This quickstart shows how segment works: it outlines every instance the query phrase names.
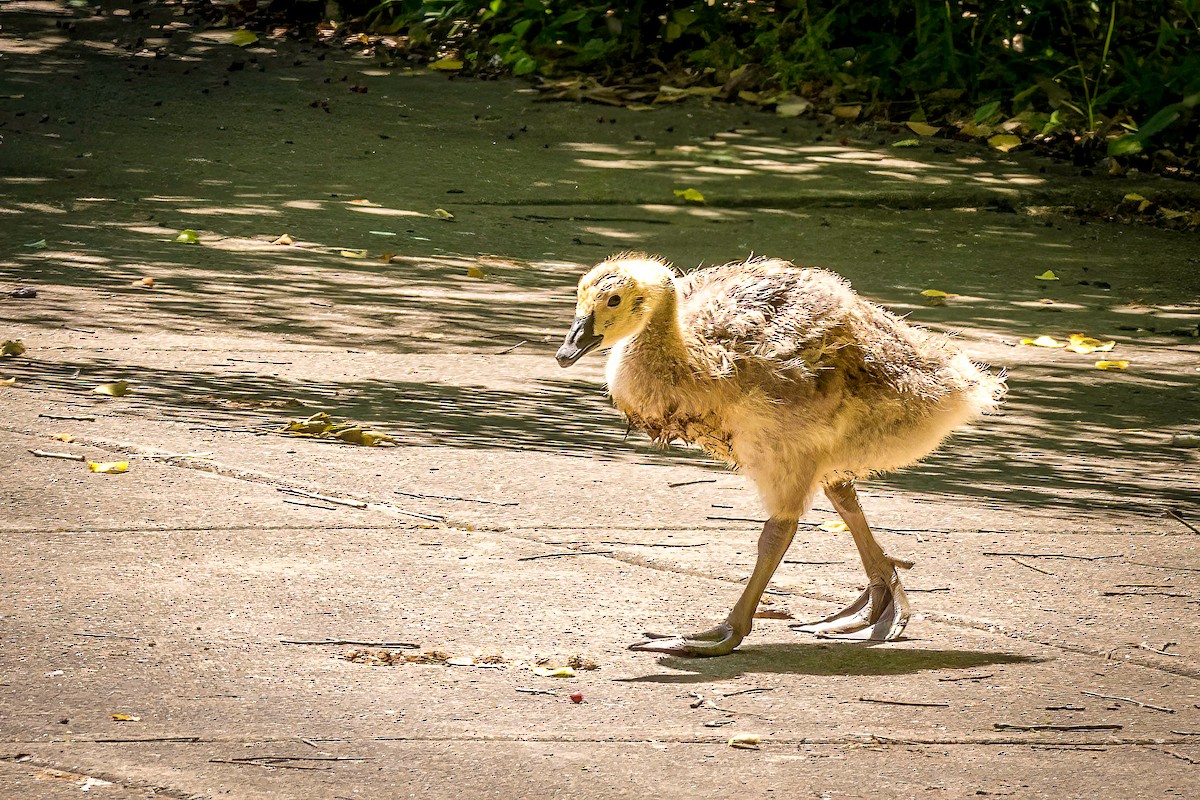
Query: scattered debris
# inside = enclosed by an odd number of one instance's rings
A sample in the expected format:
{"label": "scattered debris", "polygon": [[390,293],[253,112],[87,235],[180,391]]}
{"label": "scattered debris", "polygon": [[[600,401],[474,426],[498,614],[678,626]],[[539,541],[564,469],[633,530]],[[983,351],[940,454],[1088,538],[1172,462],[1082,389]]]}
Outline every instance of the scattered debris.
{"label": "scattered debris", "polygon": [[1200,529],[1187,520],[1182,516],[1173,508],[1166,508],[1165,513],[1170,517],[1179,522],[1196,534],[1200,534]]}
{"label": "scattered debris", "polygon": [[515,501],[497,501],[475,498],[452,496],[432,495],[407,492],[395,489],[395,493],[404,496],[420,499],[433,499],[451,501],[472,502],[476,503],[503,506],[516,506],[520,504]]}
{"label": "scattered debris", "polygon": [[280,640],[280,644],[297,645],[314,645],[318,646],[335,645],[343,646],[348,645],[353,645],[365,647],[374,647],[400,649],[418,649],[419,645],[410,642],[398,641],[370,641],[335,639],[323,639],[321,640]]}
{"label": "scattered debris", "polygon": [[707,478],[705,479],[700,479],[671,483],[667,484],[668,488],[677,488],[691,485],[709,483],[716,483],[718,479],[712,478]]}
{"label": "scattered debris", "polygon": [[1113,696],[1101,694],[1084,690],[1080,692],[1084,695],[1103,699],[1119,701],[1132,704],[1140,707],[1158,711],[1165,713],[1175,713],[1175,710],[1170,708],[1146,703],[1126,697],[1120,696]]}
{"label": "scattered debris", "polygon": [[96,417],[92,416],[58,415],[43,413],[39,413],[37,417],[62,421],[66,420],[79,421],[95,421]]}
{"label": "scattered debris", "polygon": [[859,697],[857,701],[868,703],[882,704],[912,707],[926,707],[949,708],[951,704],[942,702],[908,701],[894,700],[863,697]]}
{"label": "scattered debris", "polygon": [[315,499],[330,503],[361,509],[365,509],[369,506],[366,502],[358,500],[345,498],[341,498],[285,487],[276,487],[279,492]]}
{"label": "scattered debris", "polygon": [[30,449],[29,452],[38,457],[62,459],[82,462],[87,460],[85,456],[59,452],[45,451],[37,449]]}
{"label": "scattered debris", "polygon": [[528,343],[526,340],[522,340],[509,347],[504,349],[497,352],[496,355],[503,355],[511,352],[524,345]]}
{"label": "scattered debris", "polygon": [[728,746],[737,749],[746,749],[759,750],[762,742],[762,736],[758,734],[743,733],[732,736],[727,742]]}
{"label": "scattered debris", "polygon": [[1010,560],[1020,565],[1029,569],[1048,576],[1053,576],[1056,574],[1023,561],[1013,556]]}
{"label": "scattered debris", "polygon": [[1071,559],[1093,561],[1110,559],[1123,558],[1121,554],[1113,555],[1087,556],[1057,553],[1034,553],[1012,552],[986,551],[982,554],[987,556],[1008,557],[1037,558]]}
{"label": "scattered debris", "polygon": [[122,474],[128,472],[130,464],[126,461],[108,462],[99,462],[87,461],[89,471],[93,473],[108,474]]}
{"label": "scattered debris", "polygon": [[130,386],[128,382],[121,380],[103,384],[94,388],[92,392],[98,394],[115,397],[121,397],[130,393]]}
{"label": "scattered debris", "polygon": [[528,561],[551,558],[588,555],[609,555],[614,552],[610,550],[602,551],[574,551],[562,553],[545,554],[519,558],[518,561]]}
{"label": "scattered debris", "polygon": [[576,673],[575,669],[569,666],[551,667],[537,666],[535,665],[530,667],[534,674],[540,677],[569,678],[575,677]]}
{"label": "scattered debris", "polygon": [[535,695],[544,695],[557,697],[557,690],[553,689],[544,689],[521,687],[516,687],[515,691]]}
{"label": "scattered debris", "polygon": [[335,439],[351,444],[366,446],[379,446],[385,444],[399,444],[394,438],[351,421],[336,422],[326,413],[318,412],[305,419],[294,419],[287,422],[283,428],[273,431],[282,435],[304,438]]}
{"label": "scattered debris", "polygon": [[577,690],[569,695],[571,702],[575,704],[581,704],[583,701],[583,693]]}
{"label": "scattered debris", "polygon": [[1017,731],[1028,732],[1051,731],[1063,732],[1113,730],[1122,730],[1124,726],[1119,724],[1088,724],[1066,725],[1045,724],[1025,725],[1020,725],[1004,723],[993,723],[993,729],[1000,731]]}
{"label": "scattered debris", "polygon": [[26,352],[26,348],[22,341],[18,340],[6,340],[0,343],[0,357],[15,357],[20,356]]}
{"label": "scattered debris", "polygon": [[110,714],[110,718],[115,721],[124,722],[141,722],[141,717],[120,713],[114,713]]}
{"label": "scattered debris", "polygon": [[428,651],[416,654],[403,652],[396,650],[381,649],[377,650],[348,650],[341,656],[345,660],[371,666],[385,666],[402,665],[410,663],[421,664],[445,664],[452,656],[440,651]]}
{"label": "scattered debris", "polygon": [[939,677],[937,680],[941,682],[972,681],[982,680],[994,677],[994,673],[987,673],[980,675],[954,676]]}

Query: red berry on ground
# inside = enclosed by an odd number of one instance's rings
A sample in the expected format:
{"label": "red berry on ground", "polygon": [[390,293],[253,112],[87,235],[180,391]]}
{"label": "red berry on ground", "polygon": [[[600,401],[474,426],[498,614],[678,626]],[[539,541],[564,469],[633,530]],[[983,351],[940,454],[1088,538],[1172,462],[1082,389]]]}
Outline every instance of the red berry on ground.
{"label": "red berry on ground", "polygon": [[575,691],[569,695],[572,702],[577,704],[582,703],[583,699],[583,695],[581,691]]}

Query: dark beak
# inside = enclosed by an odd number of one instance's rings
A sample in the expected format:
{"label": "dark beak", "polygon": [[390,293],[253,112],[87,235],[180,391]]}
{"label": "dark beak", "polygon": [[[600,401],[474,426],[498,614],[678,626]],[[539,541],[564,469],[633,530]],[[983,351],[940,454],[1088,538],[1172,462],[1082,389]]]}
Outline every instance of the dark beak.
{"label": "dark beak", "polygon": [[603,340],[603,336],[596,334],[593,329],[594,318],[591,313],[585,316],[576,317],[562,345],[557,352],[556,359],[561,367],[566,368],[574,363],[585,354],[596,348]]}

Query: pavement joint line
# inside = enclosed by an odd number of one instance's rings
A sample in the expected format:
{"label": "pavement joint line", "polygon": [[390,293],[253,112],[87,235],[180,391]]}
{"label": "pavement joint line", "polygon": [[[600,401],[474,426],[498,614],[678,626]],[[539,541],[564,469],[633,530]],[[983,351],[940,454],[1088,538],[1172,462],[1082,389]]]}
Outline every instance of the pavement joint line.
{"label": "pavement joint line", "polygon": [[[988,623],[929,612],[925,614],[925,620],[955,628],[974,630],[985,634],[1015,639],[1044,647],[1111,660],[1112,652],[1076,645],[1044,641],[1030,634]],[[179,467],[221,475],[232,479],[263,485],[300,488],[279,477],[255,470],[232,467],[212,461],[185,461],[174,460],[159,462],[166,466]],[[596,556],[643,568],[740,585],[741,581],[714,575],[698,570],[665,564],[631,554],[607,553]],[[1194,679],[1200,680],[1200,668],[1182,664],[1157,664],[1137,653],[1130,652],[1120,662]],[[92,440],[91,445],[114,451],[125,451],[143,455],[155,455],[139,445],[114,443],[106,440]],[[449,517],[439,522],[414,526],[454,530],[466,534],[480,530],[479,526],[456,523]],[[496,527],[485,531],[553,547],[535,536],[520,533],[524,528]],[[791,590],[789,595],[836,604],[840,598],[801,590]],[[384,503],[369,503],[368,510],[384,510],[408,515],[412,513]],[[33,435],[1,425],[0,429],[26,435]],[[569,551],[579,548],[565,546]]]}
{"label": "pavement joint line", "polygon": [[[1004,736],[948,737],[907,737],[865,733],[838,737],[764,737],[764,743],[781,745],[846,746],[880,745],[889,746],[1020,746],[1129,747],[1196,744],[1186,737],[1118,737],[1087,739],[1024,738]],[[662,736],[658,737],[622,736],[597,737],[562,735],[505,735],[501,734],[459,735],[430,735],[371,737],[339,737],[303,736],[306,740],[322,744],[345,745],[376,743],[422,743],[426,742],[505,743],[653,744],[726,745],[728,736]],[[96,739],[0,740],[0,744],[22,746],[105,745],[154,744],[160,746],[189,746],[215,744],[244,746],[248,744],[274,745],[298,743],[299,737],[249,739],[233,737],[187,737],[186,741],[141,741],[113,742]],[[0,761],[13,761],[11,756],[0,755]]]}

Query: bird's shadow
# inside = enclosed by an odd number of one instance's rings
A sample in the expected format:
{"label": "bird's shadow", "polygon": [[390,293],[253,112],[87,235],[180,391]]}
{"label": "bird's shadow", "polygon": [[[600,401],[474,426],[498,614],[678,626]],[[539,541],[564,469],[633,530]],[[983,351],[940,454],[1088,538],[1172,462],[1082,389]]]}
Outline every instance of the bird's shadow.
{"label": "bird's shadow", "polygon": [[685,658],[670,656],[659,657],[657,665],[680,671],[670,674],[655,674],[626,678],[628,682],[678,684],[700,683],[733,679],[748,674],[780,673],[824,676],[847,675],[901,675],[933,670],[963,670],[993,665],[1037,662],[1038,658],[1003,652],[880,647],[862,643],[821,642],[817,643],[771,644],[738,650],[727,656],[715,658]]}

